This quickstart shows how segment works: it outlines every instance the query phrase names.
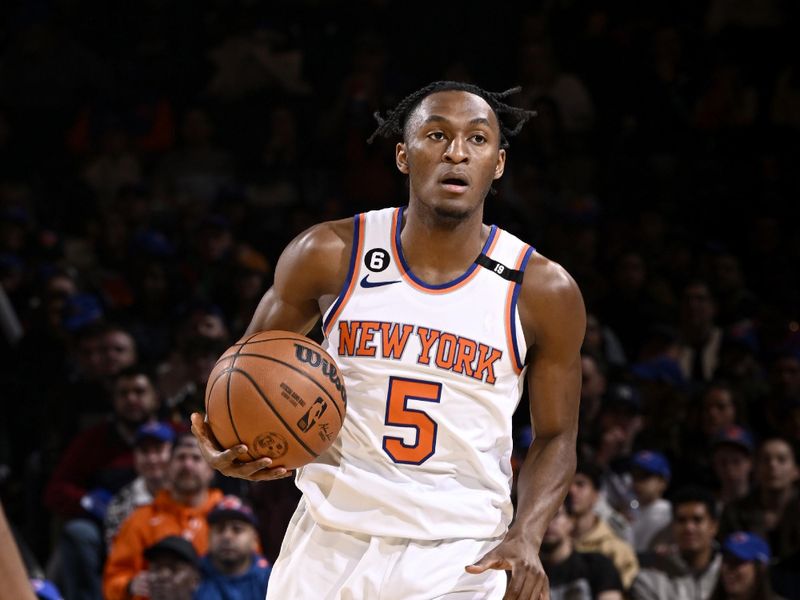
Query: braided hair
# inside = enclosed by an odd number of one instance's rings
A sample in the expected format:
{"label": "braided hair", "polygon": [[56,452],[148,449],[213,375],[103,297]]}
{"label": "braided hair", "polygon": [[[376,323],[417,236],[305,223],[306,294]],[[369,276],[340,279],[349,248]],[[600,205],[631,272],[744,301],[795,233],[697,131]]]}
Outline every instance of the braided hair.
{"label": "braided hair", "polygon": [[434,93],[451,90],[468,92],[483,98],[493,110],[497,118],[500,129],[500,147],[506,149],[509,145],[508,138],[518,134],[524,125],[536,112],[508,105],[504,101],[507,97],[520,91],[522,87],[516,87],[500,92],[490,92],[472,84],[453,81],[436,81],[410,94],[404,98],[384,116],[375,111],[374,116],[378,123],[378,127],[367,140],[369,144],[378,136],[386,137],[403,136],[408,119],[415,109],[423,99]]}

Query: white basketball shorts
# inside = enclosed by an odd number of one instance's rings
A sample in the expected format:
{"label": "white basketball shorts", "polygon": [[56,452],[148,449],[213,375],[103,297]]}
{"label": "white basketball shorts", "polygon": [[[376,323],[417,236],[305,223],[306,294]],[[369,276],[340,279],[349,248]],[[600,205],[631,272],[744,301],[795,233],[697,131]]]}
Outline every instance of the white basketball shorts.
{"label": "white basketball shorts", "polygon": [[475,562],[500,543],[501,538],[486,540],[460,539],[436,541],[421,541],[397,538],[375,537],[327,528],[316,523],[306,509],[305,503],[302,499],[289,525],[269,580],[266,600],[501,600],[506,590],[506,575],[504,571],[490,570],[478,575],[466,573],[465,567]]}

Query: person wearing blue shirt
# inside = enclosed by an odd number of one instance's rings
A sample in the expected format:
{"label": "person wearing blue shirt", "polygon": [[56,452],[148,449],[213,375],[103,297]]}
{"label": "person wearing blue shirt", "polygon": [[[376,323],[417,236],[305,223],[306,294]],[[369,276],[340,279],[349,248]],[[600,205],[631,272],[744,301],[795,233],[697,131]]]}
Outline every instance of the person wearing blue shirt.
{"label": "person wearing blue shirt", "polygon": [[195,594],[195,600],[264,600],[271,569],[268,561],[258,554],[258,537],[256,528],[257,522],[253,511],[236,496],[226,496],[209,514],[207,518],[209,525],[209,551],[201,562],[202,582]]}

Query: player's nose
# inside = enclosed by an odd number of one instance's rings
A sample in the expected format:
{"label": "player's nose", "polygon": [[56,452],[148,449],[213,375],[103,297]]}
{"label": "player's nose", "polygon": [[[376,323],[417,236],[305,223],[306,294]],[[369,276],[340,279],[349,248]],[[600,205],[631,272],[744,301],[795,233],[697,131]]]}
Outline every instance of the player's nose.
{"label": "player's nose", "polygon": [[443,156],[443,161],[456,164],[464,163],[469,161],[465,140],[456,135],[448,145]]}

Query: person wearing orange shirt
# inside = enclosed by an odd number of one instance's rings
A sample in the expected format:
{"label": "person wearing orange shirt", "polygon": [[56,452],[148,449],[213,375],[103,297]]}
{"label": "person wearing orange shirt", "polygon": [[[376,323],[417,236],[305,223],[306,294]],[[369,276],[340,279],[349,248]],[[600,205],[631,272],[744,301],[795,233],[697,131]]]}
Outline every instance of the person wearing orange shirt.
{"label": "person wearing orange shirt", "polygon": [[122,525],[112,547],[105,567],[103,579],[103,591],[105,600],[126,600],[150,597],[146,573],[145,550],[165,537],[172,535],[181,536],[190,541],[199,555],[205,554],[208,546],[208,526],[205,517],[223,496],[220,490],[210,488],[214,473],[203,458],[195,438],[187,433],[176,440],[169,466],[169,485],[159,493],[152,504],[136,509]]}

